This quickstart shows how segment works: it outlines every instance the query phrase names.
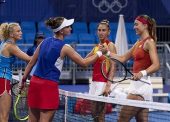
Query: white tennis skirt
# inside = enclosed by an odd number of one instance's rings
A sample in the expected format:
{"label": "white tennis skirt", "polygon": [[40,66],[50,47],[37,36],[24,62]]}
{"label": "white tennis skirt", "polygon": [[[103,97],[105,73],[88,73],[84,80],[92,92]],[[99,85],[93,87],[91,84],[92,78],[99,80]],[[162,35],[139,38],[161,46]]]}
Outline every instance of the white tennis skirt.
{"label": "white tennis skirt", "polygon": [[137,81],[131,80],[130,85],[128,89],[128,93],[135,94],[136,95],[140,95],[147,101],[152,101],[153,88],[151,83],[150,76],[145,76],[147,77],[143,77],[142,79],[148,82],[149,84],[150,82],[150,85],[146,83],[140,82],[142,81]]}
{"label": "white tennis skirt", "polygon": [[[111,92],[109,96],[121,99],[126,99],[127,95],[129,94],[133,94],[142,96],[144,99],[144,100],[148,101],[152,101],[153,100],[152,98],[153,90],[150,78],[150,76],[144,76],[146,77],[142,77],[142,81],[143,79],[146,83],[147,82],[151,84],[143,83],[145,82],[131,80],[130,84],[128,88],[124,88],[116,87],[120,84],[119,83],[115,84],[112,84],[111,88]],[[89,94],[94,95],[101,95],[104,91],[106,84],[106,82],[104,82],[92,81],[89,86]]]}
{"label": "white tennis skirt", "polygon": [[106,82],[104,82],[92,81],[91,83],[90,81],[89,88],[89,93],[90,95],[94,95],[98,96],[102,94],[103,94],[104,90],[105,90]]}

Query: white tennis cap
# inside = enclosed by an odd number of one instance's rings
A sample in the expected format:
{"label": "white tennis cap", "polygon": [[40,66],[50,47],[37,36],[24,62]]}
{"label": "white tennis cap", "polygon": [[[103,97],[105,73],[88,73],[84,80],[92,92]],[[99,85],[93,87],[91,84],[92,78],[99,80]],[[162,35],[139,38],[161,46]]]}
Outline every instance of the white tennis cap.
{"label": "white tennis cap", "polygon": [[57,32],[64,28],[65,27],[72,25],[74,23],[74,19],[65,19],[65,17],[62,23],[58,28],[54,29],[53,28],[53,32]]}

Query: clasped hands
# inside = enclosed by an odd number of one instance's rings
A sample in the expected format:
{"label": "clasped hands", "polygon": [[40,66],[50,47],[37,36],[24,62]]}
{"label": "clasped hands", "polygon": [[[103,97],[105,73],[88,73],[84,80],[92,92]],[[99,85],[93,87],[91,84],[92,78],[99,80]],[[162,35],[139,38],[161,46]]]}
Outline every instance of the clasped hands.
{"label": "clasped hands", "polygon": [[107,54],[108,50],[108,46],[104,44],[99,44],[99,50],[103,53],[101,54],[105,54],[103,55]]}

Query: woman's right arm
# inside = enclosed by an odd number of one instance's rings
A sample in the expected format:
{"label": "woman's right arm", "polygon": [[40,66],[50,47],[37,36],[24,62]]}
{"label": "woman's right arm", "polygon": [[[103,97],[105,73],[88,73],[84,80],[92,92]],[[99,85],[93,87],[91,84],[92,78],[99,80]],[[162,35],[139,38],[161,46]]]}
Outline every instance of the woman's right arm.
{"label": "woman's right arm", "polygon": [[[86,67],[96,61],[96,60],[99,56],[98,55],[100,54],[96,54],[92,55],[91,56],[84,59],[74,50],[71,46],[65,45],[62,50],[61,53],[61,58],[65,58],[63,57],[67,56],[71,59],[77,64],[83,67]],[[100,55],[102,55],[101,53]]]}
{"label": "woman's right arm", "polygon": [[10,54],[14,55],[20,59],[25,61],[28,62],[31,60],[31,57],[26,54],[26,53],[21,50],[20,49],[17,45],[15,45],[11,44],[11,46],[10,44],[8,48],[10,53]]}
{"label": "woman's right arm", "polygon": [[23,77],[23,80],[26,80],[28,76],[36,62],[38,58],[40,46],[40,44],[35,51],[34,56],[33,54],[32,58],[26,67],[25,70]]}

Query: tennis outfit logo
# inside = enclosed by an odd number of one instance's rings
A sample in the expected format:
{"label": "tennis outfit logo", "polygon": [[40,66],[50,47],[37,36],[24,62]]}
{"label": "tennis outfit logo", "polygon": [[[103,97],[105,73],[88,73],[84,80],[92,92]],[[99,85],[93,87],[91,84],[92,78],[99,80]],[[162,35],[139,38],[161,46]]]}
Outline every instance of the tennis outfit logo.
{"label": "tennis outfit logo", "polygon": [[106,0],[100,0],[102,1],[96,0],[92,0],[92,3],[94,7],[98,8],[98,10],[102,13],[106,13],[110,11],[113,13],[119,13],[122,9],[126,7],[128,3],[128,0],[113,0],[110,2],[109,2]]}

